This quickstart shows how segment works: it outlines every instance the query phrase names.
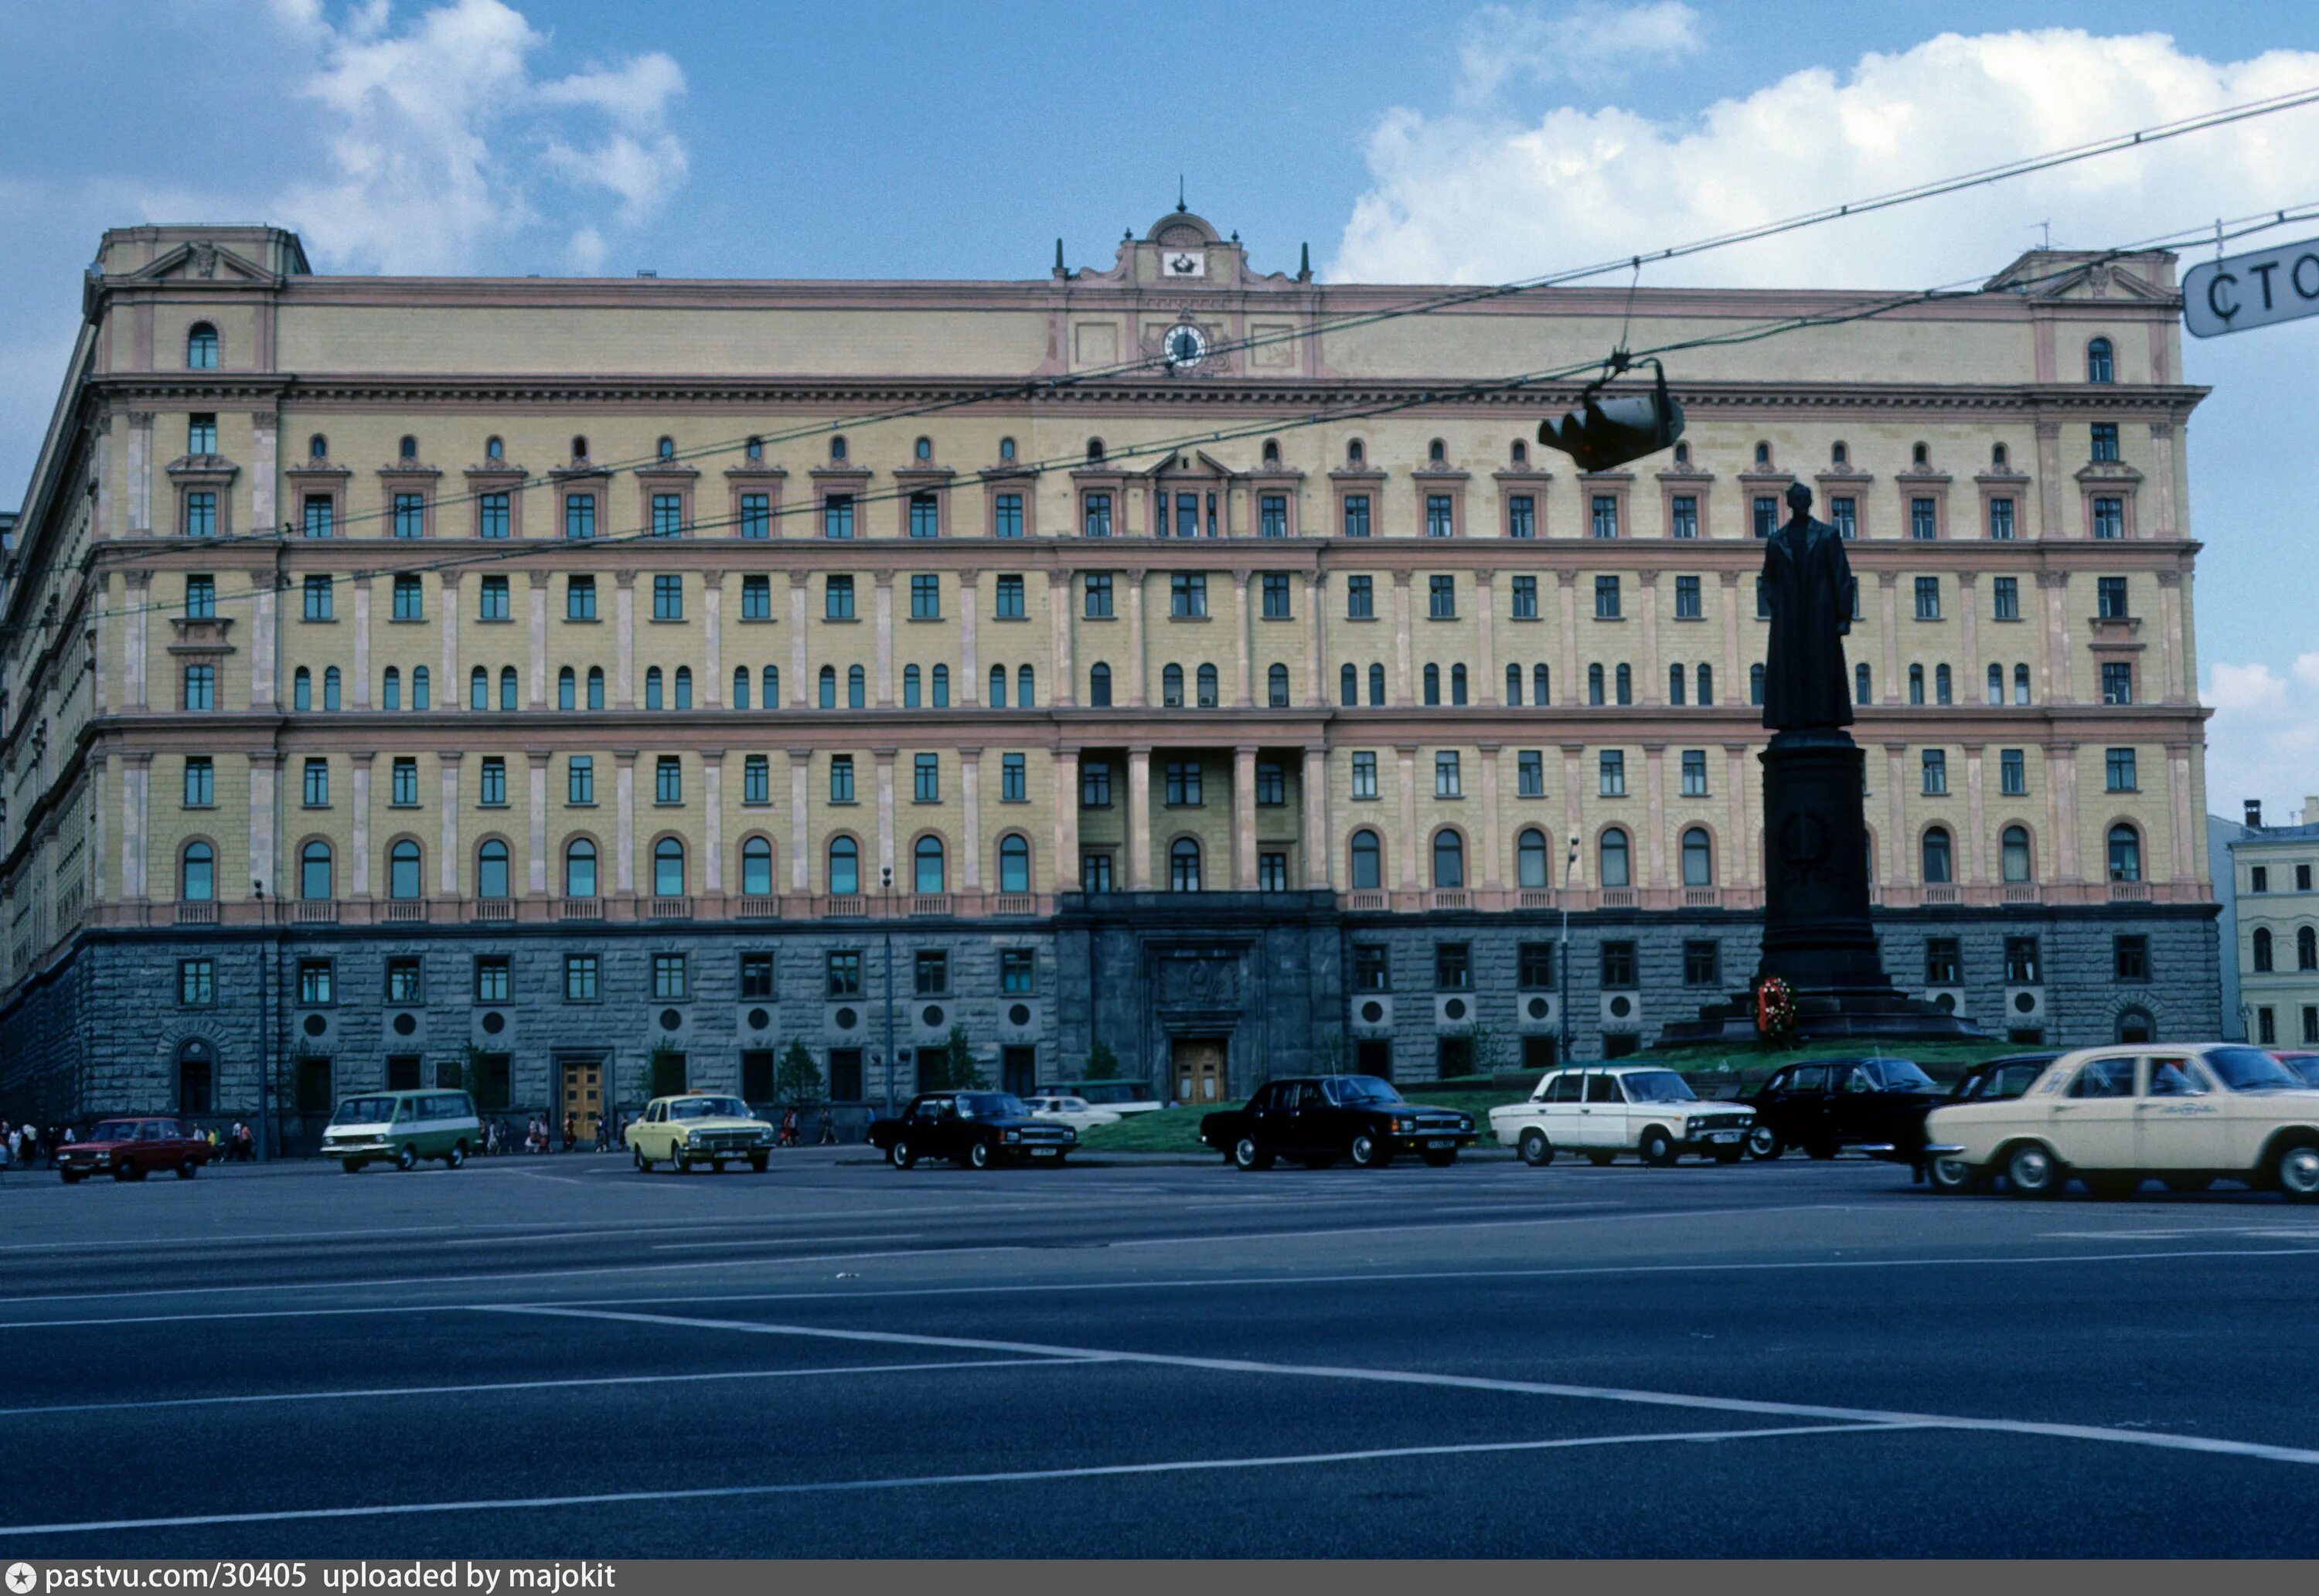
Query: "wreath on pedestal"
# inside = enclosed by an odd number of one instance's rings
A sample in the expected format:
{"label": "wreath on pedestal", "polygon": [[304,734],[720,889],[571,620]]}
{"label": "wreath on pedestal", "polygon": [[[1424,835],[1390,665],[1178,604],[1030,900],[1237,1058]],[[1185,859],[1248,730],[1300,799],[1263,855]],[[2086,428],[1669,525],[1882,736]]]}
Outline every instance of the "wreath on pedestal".
{"label": "wreath on pedestal", "polygon": [[1798,1011],[1792,991],[1782,978],[1775,975],[1764,977],[1754,988],[1755,1023],[1759,1038],[1768,1046],[1782,1049],[1794,1041]]}

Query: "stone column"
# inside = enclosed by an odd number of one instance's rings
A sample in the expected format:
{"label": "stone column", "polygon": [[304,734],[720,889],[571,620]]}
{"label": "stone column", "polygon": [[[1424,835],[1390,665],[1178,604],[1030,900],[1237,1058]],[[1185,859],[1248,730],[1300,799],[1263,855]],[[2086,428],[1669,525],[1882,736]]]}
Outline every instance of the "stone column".
{"label": "stone column", "polygon": [[2194,843],[2197,834],[2191,800],[2190,745],[2187,743],[2169,743],[2166,747],[2168,768],[2169,817],[2171,834],[2172,879],[2177,882],[2195,882],[2199,876]]}
{"label": "stone column", "polygon": [[1071,603],[1073,573],[1066,567],[1049,572],[1048,616],[1051,636],[1052,683],[1048,699],[1053,707],[1067,708],[1076,705],[1075,627],[1077,617]]}
{"label": "stone column", "polygon": [[1984,692],[1985,670],[1979,657],[1977,573],[1967,572],[1958,575],[1962,645],[1965,679],[1957,690],[1956,701],[1960,704],[1970,704],[1976,701],[1972,695]]}
{"label": "stone column", "polygon": [[880,708],[894,708],[894,629],[892,574],[889,571],[879,571],[873,575],[876,672],[876,704]]}
{"label": "stone column", "polygon": [[1760,834],[1748,825],[1744,788],[1747,749],[1745,744],[1724,744],[1727,759],[1726,846],[1721,850],[1724,884],[1754,885],[1757,879],[1761,861]]}
{"label": "stone column", "polygon": [[1724,640],[1724,656],[1722,701],[1736,705],[1744,705],[1749,701],[1748,688],[1743,667],[1739,637],[1740,573],[1724,572],[1720,575]]}
{"label": "stone column", "polygon": [[1480,746],[1483,820],[1481,844],[1483,858],[1481,874],[1483,888],[1493,892],[1502,888],[1504,882],[1501,855],[1499,745],[1486,743]]}
{"label": "stone column", "polygon": [[716,709],[723,706],[722,636],[722,571],[711,570],[702,572],[704,621],[704,665],[706,676],[700,700],[706,708]]}
{"label": "stone column", "polygon": [[622,571],[616,573],[616,670],[614,708],[624,711],[635,708],[635,616],[634,572]]}
{"label": "stone column", "polygon": [[2063,512],[2063,491],[2066,480],[2061,464],[2059,422],[2041,420],[2035,423],[2037,459],[2039,519],[2038,536],[2042,538],[2059,538],[2072,536]]}
{"label": "stone column", "polygon": [[[441,692],[446,708],[465,709],[468,702],[467,689],[459,673],[458,599],[462,572],[453,569],[440,572],[440,615]],[[487,693],[486,705],[493,702]]]}
{"label": "stone column", "polygon": [[350,754],[351,776],[350,856],[347,862],[346,883],[349,896],[359,901],[371,896],[370,880],[374,752],[365,751]]}
{"label": "stone column", "polygon": [[703,771],[703,801],[704,808],[702,882],[705,892],[713,897],[722,895],[722,828],[723,810],[722,789],[722,748],[700,751]]}
{"label": "stone column", "polygon": [[548,809],[548,783],[552,753],[543,750],[528,750],[529,784],[528,888],[530,897],[542,897],[547,894],[549,877]]}
{"label": "stone column", "polygon": [[[354,600],[354,622],[352,681],[347,684],[346,703],[350,709],[362,710],[371,708],[371,574],[365,573],[353,576]],[[322,683],[318,680],[314,685],[317,707],[321,706]]]}
{"label": "stone column", "polygon": [[1902,701],[1897,616],[1897,573],[1881,571],[1878,574],[1882,632],[1882,671],[1884,679],[1880,701],[1887,705],[1899,705]]}
{"label": "stone column", "polygon": [[1497,657],[1494,638],[1494,571],[1486,569],[1475,573],[1478,668],[1481,674],[1475,701],[1483,707],[1498,707],[1502,701],[1502,668]]}
{"label": "stone column", "polygon": [[1419,748],[1410,745],[1396,745],[1399,771],[1399,834],[1397,841],[1399,888],[1407,893],[1419,889],[1415,764]]}
{"label": "stone column", "polygon": [[1128,707],[1144,708],[1148,700],[1148,672],[1146,654],[1143,596],[1143,573],[1138,570],[1127,573],[1128,593],[1127,614],[1130,655]]}
{"label": "stone column", "polygon": [[979,863],[982,834],[980,796],[980,780],[985,750],[978,747],[960,747],[963,835],[961,841],[961,879],[963,888],[970,892],[979,891],[981,886]]}
{"label": "stone column", "polygon": [[460,841],[458,821],[462,753],[458,751],[438,752],[440,819],[438,848],[440,893],[448,898],[458,895]]}
{"label": "stone column", "polygon": [[276,703],[277,656],[277,597],[271,571],[249,573],[253,595],[249,690],[251,706],[255,708],[270,708]]}
{"label": "stone column", "polygon": [[2161,662],[2160,697],[2168,705],[2184,702],[2188,695],[2185,665],[2188,658],[2182,601],[2182,579],[2179,571],[2162,571],[2157,573],[2160,603],[2159,633]]}
{"label": "stone column", "polygon": [[2098,883],[2105,879],[2106,860],[2098,854],[2091,870],[2081,874],[2079,846],[2079,809],[2076,799],[2077,785],[2076,743],[2062,743],[2051,745],[2048,757],[2059,766],[2051,772],[2058,786],[2062,807],[2060,836],[2063,875],[2066,879],[2080,881],[2089,876]]}
{"label": "stone column", "polygon": [[252,879],[270,882],[277,897],[281,897],[277,853],[277,798],[280,755],[272,752],[249,755],[250,816],[249,860]]}
{"label": "stone column", "polygon": [[1233,785],[1234,831],[1233,883],[1236,890],[1250,891],[1257,888],[1255,785],[1256,745],[1241,744],[1234,748]]}
{"label": "stone column", "polygon": [[1968,800],[1968,834],[1967,856],[1968,879],[1974,887],[1986,887],[1990,879],[1987,859],[1987,837],[1984,816],[1984,744],[1964,744],[1966,792]]}
{"label": "stone column", "polygon": [[1129,808],[1127,845],[1128,886],[1131,890],[1150,891],[1152,885],[1150,843],[1150,748],[1147,745],[1132,745],[1129,750],[1127,780]]}
{"label": "stone column", "polygon": [[1301,783],[1304,799],[1303,846],[1305,882],[1309,890],[1331,888],[1336,854],[1329,828],[1327,749],[1322,745],[1309,745],[1304,749]]}
{"label": "stone column", "polygon": [[2153,465],[2146,482],[2153,490],[2154,537],[2172,541],[2179,536],[2177,498],[2178,481],[2175,462],[2175,428],[2171,422],[2157,421],[2149,424]]}
{"label": "stone column", "polygon": [[125,467],[128,478],[127,534],[133,537],[153,536],[151,494],[155,416],[152,411],[130,410]]}
{"label": "stone column", "polygon": [[[1573,839],[1583,835],[1583,807],[1582,762],[1585,750],[1584,745],[1578,744],[1559,744],[1564,759],[1564,783],[1566,798],[1566,834]],[[1593,859],[1582,859],[1582,863],[1593,873],[1596,867]]]}
{"label": "stone column", "polygon": [[876,771],[879,860],[881,870],[896,870],[894,766],[898,750],[891,748],[872,750]]}
{"label": "stone column", "polygon": [[[149,753],[139,752],[122,754],[122,809],[121,881],[122,897],[133,902],[149,899]],[[216,885],[221,894],[222,882]]]}
{"label": "stone column", "polygon": [[1404,570],[1393,573],[1395,634],[1395,672],[1394,702],[1396,707],[1408,707],[1416,701],[1412,687],[1412,627],[1410,590],[1411,573]]}
{"label": "stone column", "polygon": [[2048,571],[2038,573],[2038,582],[2046,600],[2047,621],[2047,663],[2043,701],[2051,706],[2075,703],[2068,609],[2069,572]]}
{"label": "stone column", "polygon": [[616,769],[616,823],[618,833],[615,842],[616,890],[623,897],[632,897],[635,890],[635,770],[637,750],[615,751]]}
{"label": "stone column", "polygon": [[1054,858],[1050,876],[1054,892],[1071,892],[1082,889],[1078,834],[1079,792],[1079,752],[1074,748],[1060,748],[1053,755],[1053,838]]}
{"label": "stone column", "polygon": [[544,710],[548,703],[547,625],[547,606],[551,573],[534,570],[528,573],[530,593],[528,639],[529,707],[536,711]]}
{"label": "stone column", "polygon": [[977,618],[979,593],[979,571],[962,570],[958,573],[960,610],[960,642],[962,676],[959,700],[963,707],[974,707],[981,703],[982,687],[979,670]]}
{"label": "stone column", "polygon": [[2064,745],[2049,744],[2044,747],[2044,760],[2042,780],[2047,805],[2047,834],[2050,844],[2041,863],[2041,875],[2048,880],[2075,883],[2074,870],[2076,816],[2065,805],[2065,756],[2061,751]]}
{"label": "stone column", "polygon": [[271,410],[252,411],[251,520],[251,533],[274,537],[281,531],[276,511],[276,482],[278,471],[278,427],[276,415]]}
{"label": "stone column", "polygon": [[129,708],[142,710],[149,708],[149,608],[151,600],[151,572],[132,570],[125,574],[126,601],[130,610],[127,626],[123,629],[122,681]]}
{"label": "stone column", "polygon": [[791,633],[790,641],[790,683],[788,696],[790,708],[802,709],[808,706],[810,687],[808,677],[807,613],[808,576],[804,573],[793,572],[790,574]]}
{"label": "stone column", "polygon": [[1662,706],[1667,703],[1666,685],[1661,672],[1657,609],[1659,573],[1654,569],[1638,572],[1636,578],[1640,590],[1644,685],[1638,702],[1646,706]]}
{"label": "stone column", "polygon": [[808,822],[808,775],[812,752],[809,748],[787,750],[790,780],[788,846],[791,865],[792,890],[801,895],[810,892],[810,849]]}
{"label": "stone column", "polygon": [[1250,570],[1243,568],[1232,572],[1236,609],[1235,663],[1236,683],[1233,702],[1237,708],[1250,708],[1253,702],[1252,674],[1252,622],[1250,601]]}
{"label": "stone column", "polygon": [[1304,701],[1309,708],[1322,708],[1328,702],[1324,667],[1325,655],[1324,635],[1325,574],[1316,572],[1302,577],[1303,599],[1307,613],[1307,690]]}
{"label": "stone column", "polygon": [[1666,815],[1664,787],[1664,744],[1644,744],[1647,826],[1650,836],[1648,853],[1649,886],[1665,889],[1672,885],[1668,870],[1666,843]]}
{"label": "stone column", "polygon": [[1905,765],[1906,744],[1886,744],[1889,826],[1886,843],[1881,851],[1882,875],[1888,885],[1916,881],[1918,863],[1913,854],[1906,820]]}

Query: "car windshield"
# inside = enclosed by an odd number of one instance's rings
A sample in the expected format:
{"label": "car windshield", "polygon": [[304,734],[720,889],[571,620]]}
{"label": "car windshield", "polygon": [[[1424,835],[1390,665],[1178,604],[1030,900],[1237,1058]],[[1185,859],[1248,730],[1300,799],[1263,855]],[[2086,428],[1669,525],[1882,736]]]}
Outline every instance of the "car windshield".
{"label": "car windshield", "polygon": [[955,1098],[959,1117],[989,1119],[1029,1117],[1029,1111],[1021,1100],[1009,1093],[961,1093]]}
{"label": "car windshield", "polygon": [[2266,1053],[2251,1047],[2224,1047],[2214,1049],[2202,1056],[2208,1069],[2231,1091],[2252,1091],[2300,1088],[2303,1081]]}
{"label": "car windshield", "polygon": [[1622,1079],[1627,1099],[1632,1103],[1670,1103],[1697,1101],[1696,1096],[1683,1078],[1671,1070],[1646,1070],[1625,1075]]}
{"label": "car windshield", "polygon": [[112,1121],[100,1123],[94,1126],[87,1139],[92,1141],[105,1142],[136,1140],[138,1132],[138,1123],[133,1121]]}
{"label": "car windshield", "polygon": [[2283,1067],[2299,1078],[2305,1086],[2319,1087],[2319,1053],[2306,1053],[2286,1054],[2279,1060]]}
{"label": "car windshield", "polygon": [[330,1122],[339,1125],[381,1123],[392,1121],[397,1100],[391,1096],[367,1096],[350,1099],[341,1104]]}
{"label": "car windshield", "polygon": [[1405,1101],[1390,1083],[1373,1076],[1347,1076],[1331,1078],[1323,1082],[1323,1091],[1331,1102],[1340,1107],[1376,1104],[1398,1104]]}
{"label": "car windshield", "polygon": [[675,1122],[713,1118],[751,1118],[746,1104],[737,1098],[724,1096],[689,1096],[673,1100],[669,1104],[668,1117]]}
{"label": "car windshield", "polygon": [[1935,1091],[1938,1089],[1929,1077],[1912,1061],[1898,1059],[1887,1059],[1873,1061],[1870,1068],[1881,1078],[1885,1089],[1898,1091]]}

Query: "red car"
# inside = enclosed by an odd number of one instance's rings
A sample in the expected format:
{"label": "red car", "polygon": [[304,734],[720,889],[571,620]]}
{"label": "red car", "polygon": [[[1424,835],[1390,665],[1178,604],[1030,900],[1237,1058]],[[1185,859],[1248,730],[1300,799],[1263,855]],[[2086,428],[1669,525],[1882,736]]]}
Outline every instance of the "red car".
{"label": "red car", "polygon": [[86,1139],[61,1147],[58,1166],[64,1183],[72,1184],[86,1177],[107,1172],[119,1181],[140,1180],[158,1170],[172,1170],[181,1178],[192,1178],[212,1154],[206,1139],[188,1133],[186,1126],[174,1117],[110,1118],[95,1124]]}

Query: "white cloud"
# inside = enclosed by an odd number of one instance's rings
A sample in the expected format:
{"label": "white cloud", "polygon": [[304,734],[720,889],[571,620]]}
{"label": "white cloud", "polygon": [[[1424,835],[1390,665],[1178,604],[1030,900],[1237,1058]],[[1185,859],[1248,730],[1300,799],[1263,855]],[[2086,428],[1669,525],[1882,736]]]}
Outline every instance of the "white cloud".
{"label": "white cloud", "polygon": [[[2217,662],[2211,667],[2204,698],[2216,711],[2209,726],[2209,750],[2206,762],[2209,809],[2236,819],[2242,798],[2260,798],[2272,824],[2291,822],[2307,798],[2319,794],[2319,650],[2297,654],[2283,674],[2262,663],[2239,664]],[[2319,813],[2305,818],[2319,823]]]}
{"label": "white cloud", "polygon": [[[1816,67],[1709,106],[1683,122],[1659,122],[1620,107],[1560,106],[1520,122],[1466,104],[1440,115],[1396,107],[1378,120],[1367,151],[1371,186],[1357,202],[1329,275],[1344,281],[1502,281],[1633,253],[2318,83],[2319,54],[2280,50],[2237,63],[2208,62],[2157,33],[2108,38],[2056,29],[1966,37],[1946,33],[1901,52],[1868,54],[1841,72]],[[2037,239],[2035,224],[2050,220],[2056,242],[2104,246],[2231,214],[2319,198],[2319,111],[2306,107],[1945,199],[1644,271],[1645,284],[1922,286],[1988,274]],[[1470,34],[1463,57],[1469,90],[1494,86],[1549,46],[1547,37],[1477,68]],[[1695,25],[1660,24],[1663,51],[1697,36]],[[1502,13],[1528,40],[1534,15]],[[1484,31],[1502,14],[1494,6],[1474,20]]]}
{"label": "white cloud", "polygon": [[1460,32],[1460,99],[1469,103],[1487,102],[1510,78],[1538,83],[1616,84],[1632,66],[1669,64],[1705,49],[1699,14],[1679,0],[1656,0],[1628,8],[1585,3],[1551,15],[1536,5],[1488,5],[1469,17]]}
{"label": "white cloud", "polygon": [[[490,247],[588,203],[592,190],[618,198],[619,222],[633,227],[647,220],[685,176],[686,150],[666,119],[686,86],[677,63],[656,51],[557,79],[537,78],[531,63],[549,38],[501,0],[443,0],[399,27],[387,0],[366,0],[333,25],[318,0],[270,0],[275,19],[313,58],[315,68],[298,91],[322,109],[328,120],[328,176],[292,185],[275,205],[326,267],[423,274],[471,268]],[[567,253],[594,268],[605,253],[601,235],[585,221],[573,230]]]}

